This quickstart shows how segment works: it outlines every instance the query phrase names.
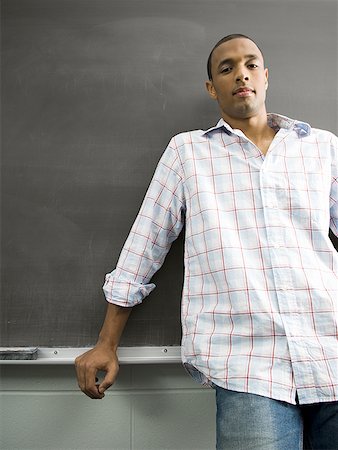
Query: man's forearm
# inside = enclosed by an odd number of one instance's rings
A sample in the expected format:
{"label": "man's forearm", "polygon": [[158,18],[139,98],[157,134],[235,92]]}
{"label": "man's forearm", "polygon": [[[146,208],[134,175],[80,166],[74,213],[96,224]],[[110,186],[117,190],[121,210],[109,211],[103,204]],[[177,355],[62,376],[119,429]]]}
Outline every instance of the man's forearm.
{"label": "man's forearm", "polygon": [[130,314],[132,310],[132,307],[121,307],[114,304],[108,303],[105,319],[102,328],[100,332],[99,337],[97,344],[102,345],[107,345],[112,349],[116,351],[119,344],[120,339]]}

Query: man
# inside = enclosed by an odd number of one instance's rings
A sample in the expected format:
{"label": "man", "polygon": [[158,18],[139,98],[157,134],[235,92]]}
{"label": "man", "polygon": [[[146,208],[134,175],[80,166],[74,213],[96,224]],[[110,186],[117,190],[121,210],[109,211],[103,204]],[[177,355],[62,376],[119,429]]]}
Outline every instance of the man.
{"label": "man", "polygon": [[[105,390],[113,384],[118,372],[117,345],[132,307],[142,301],[154,287],[150,282],[152,275],[160,268],[172,242],[186,223],[185,250],[185,276],[182,297],[183,363],[193,377],[215,389],[217,406],[217,449],[277,449],[294,450],[303,448],[303,436],[310,449],[338,449],[338,369],[336,252],[328,237],[329,224],[337,235],[337,138],[332,133],[311,128],[308,124],[274,114],[267,114],[265,104],[268,74],[261,51],[251,39],[243,35],[230,35],[217,42],[209,57],[207,89],[212,99],[217,100],[222,117],[218,124],[206,131],[198,130],[177,135],[170,142],[159,163],[138,216],[124,246],[115,270],[107,275],[104,290],[109,303],[105,320],[96,347],[76,360],[79,387],[92,398],[103,398]],[[95,380],[97,369],[106,371],[105,379],[97,386]]]}

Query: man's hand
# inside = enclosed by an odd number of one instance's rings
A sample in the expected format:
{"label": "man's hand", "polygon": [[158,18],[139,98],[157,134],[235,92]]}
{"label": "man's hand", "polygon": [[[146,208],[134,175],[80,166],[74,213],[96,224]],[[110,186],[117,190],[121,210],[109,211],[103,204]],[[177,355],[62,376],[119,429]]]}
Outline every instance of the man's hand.
{"label": "man's hand", "polygon": [[[131,307],[121,307],[111,303],[108,304],[105,319],[96,346],[91,350],[76,358],[75,365],[79,387],[86,395],[93,399],[103,399],[105,390],[109,388],[115,381],[119,370],[119,364],[116,352],[121,335],[132,309]],[[99,370],[106,372],[105,377],[101,383],[97,384],[97,380],[96,375]]]}
{"label": "man's hand", "polygon": [[[109,388],[115,381],[119,370],[119,365],[117,356],[115,351],[106,345],[98,344],[93,349],[76,358],[75,365],[79,387],[86,395],[93,399],[103,399],[105,390]],[[97,380],[96,374],[100,370],[106,372],[105,378],[103,380],[100,384],[96,384]]]}

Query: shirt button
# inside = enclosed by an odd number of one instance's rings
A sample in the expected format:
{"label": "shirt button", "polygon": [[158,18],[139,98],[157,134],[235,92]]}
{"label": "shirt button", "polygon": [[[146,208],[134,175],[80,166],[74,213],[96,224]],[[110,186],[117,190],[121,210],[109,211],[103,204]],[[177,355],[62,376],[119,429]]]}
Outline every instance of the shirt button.
{"label": "shirt button", "polygon": [[279,288],[283,291],[287,291],[289,288],[289,286],[287,285],[283,285]]}

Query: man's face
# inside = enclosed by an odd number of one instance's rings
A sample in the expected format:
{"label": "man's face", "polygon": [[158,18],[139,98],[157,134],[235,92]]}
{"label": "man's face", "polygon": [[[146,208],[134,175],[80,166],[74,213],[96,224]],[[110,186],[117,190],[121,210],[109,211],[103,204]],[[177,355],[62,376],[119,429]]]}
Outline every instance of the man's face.
{"label": "man's face", "polygon": [[236,38],[222,44],[214,50],[211,62],[212,81],[207,81],[206,85],[209,93],[212,98],[217,100],[221,110],[223,119],[227,120],[235,119],[240,120],[263,114],[266,115],[265,103],[268,74],[268,70],[264,68],[264,62],[262,54],[254,42],[248,39],[242,38]]}

